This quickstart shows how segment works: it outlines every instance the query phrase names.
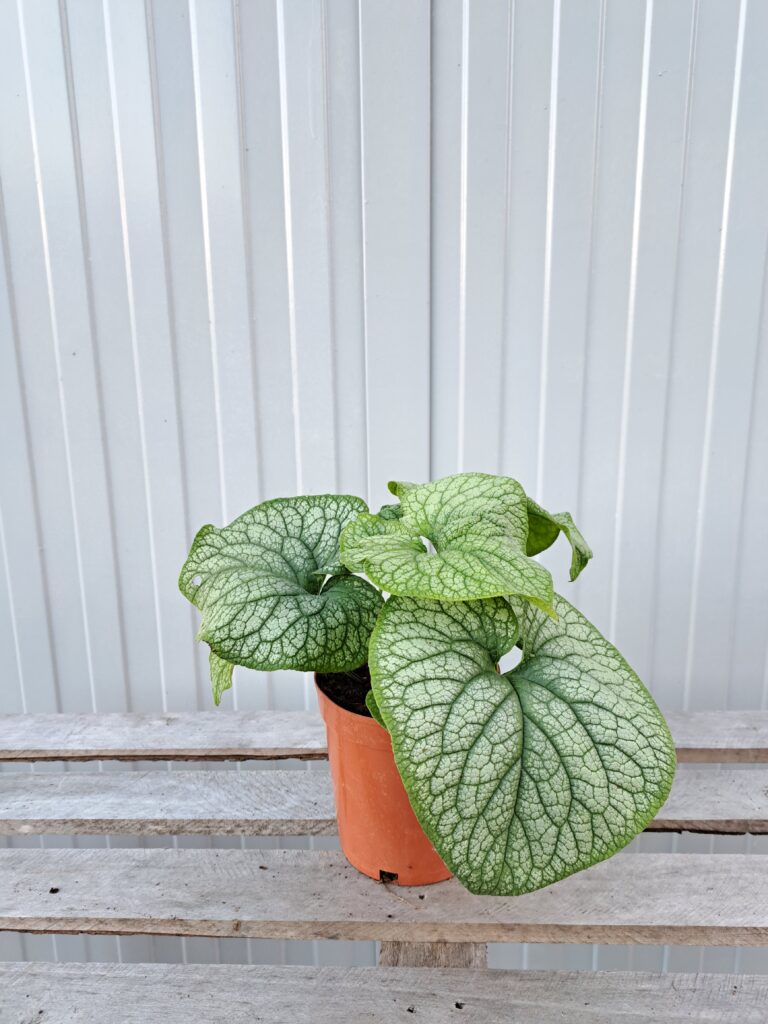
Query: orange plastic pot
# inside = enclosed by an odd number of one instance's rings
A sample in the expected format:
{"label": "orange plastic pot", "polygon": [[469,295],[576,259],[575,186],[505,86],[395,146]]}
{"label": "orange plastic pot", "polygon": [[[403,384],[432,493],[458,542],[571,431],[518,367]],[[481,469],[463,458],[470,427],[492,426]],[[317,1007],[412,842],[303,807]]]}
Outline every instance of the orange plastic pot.
{"label": "orange plastic pot", "polygon": [[415,816],[395,764],[389,733],[372,718],[346,710],[335,703],[316,686],[320,710],[326,726],[329,758],[335,798],[340,844],[347,859],[360,872],[377,880],[384,879],[400,885],[425,885],[449,879],[451,873],[432,846]]}

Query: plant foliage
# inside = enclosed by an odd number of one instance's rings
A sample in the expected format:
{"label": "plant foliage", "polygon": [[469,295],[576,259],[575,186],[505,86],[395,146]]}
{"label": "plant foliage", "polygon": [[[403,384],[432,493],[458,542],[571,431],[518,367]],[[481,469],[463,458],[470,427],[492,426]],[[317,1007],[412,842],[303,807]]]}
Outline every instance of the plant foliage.
{"label": "plant foliage", "polygon": [[[396,762],[416,814],[439,854],[468,888],[477,893],[519,894],[538,888],[609,857],[645,828],[666,797],[674,773],[675,753],[669,732],[653,699],[623,658],[573,606],[559,596],[555,597],[556,622],[530,604],[513,606],[501,597],[469,603],[429,602],[393,597],[382,610],[371,643],[370,664],[373,690],[379,711],[391,733]],[[521,664],[503,675],[496,670],[499,659],[513,647],[522,632],[523,654]]]}
{"label": "plant foliage", "polygon": [[358,667],[366,661],[368,642],[382,599],[380,593],[364,579],[348,574],[339,564],[339,535],[345,525],[368,508],[362,500],[349,496],[324,495],[271,500],[255,507],[221,530],[208,524],[197,533],[178,582],[182,593],[203,613],[198,638],[210,645],[213,688],[216,702],[231,683],[231,666],[235,664],[259,670],[294,669],[301,671],[343,671]]}
{"label": "plant foliage", "polygon": [[[369,661],[372,686],[365,699],[372,717],[390,732],[396,763],[415,813],[438,852],[458,878],[475,893],[520,894],[544,886],[614,854],[646,826],[669,794],[676,758],[669,731],[652,697],[617,650],[571,604],[554,592],[550,573],[534,558],[563,534],[571,546],[570,578],[575,580],[593,555],[569,513],[550,513],[528,497],[515,479],[468,472],[426,484],[390,483],[396,501],[373,515],[358,497],[326,495],[278,499],[258,505],[221,530],[207,525],[198,532],[180,577],[181,592],[203,613],[199,637],[209,645],[214,700],[232,685],[233,666],[324,672],[350,671]],[[513,670],[500,674],[498,661],[517,644],[523,657]]]}

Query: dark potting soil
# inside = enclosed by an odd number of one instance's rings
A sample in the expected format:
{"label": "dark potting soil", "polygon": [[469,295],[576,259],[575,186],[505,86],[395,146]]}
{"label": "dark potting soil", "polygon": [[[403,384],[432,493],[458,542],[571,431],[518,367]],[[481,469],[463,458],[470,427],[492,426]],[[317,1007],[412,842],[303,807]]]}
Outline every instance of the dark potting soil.
{"label": "dark potting soil", "polygon": [[371,717],[365,702],[366,695],[371,686],[368,666],[364,665],[358,669],[348,672],[317,674],[316,679],[318,687],[332,701],[346,710],[367,717]]}

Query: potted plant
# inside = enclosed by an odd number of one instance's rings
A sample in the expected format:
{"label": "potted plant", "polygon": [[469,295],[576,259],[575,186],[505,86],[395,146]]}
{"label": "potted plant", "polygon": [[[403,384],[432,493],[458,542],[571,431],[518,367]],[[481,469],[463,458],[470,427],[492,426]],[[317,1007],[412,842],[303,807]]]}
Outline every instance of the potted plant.
{"label": "potted plant", "polygon": [[[396,501],[372,515],[359,497],[327,495],[277,499],[258,505],[222,529],[205,525],[196,536],[180,577],[181,592],[203,612],[199,638],[209,645],[214,700],[231,684],[233,667],[314,671],[326,726],[342,848],[352,864],[373,877],[418,885],[455,875],[472,893],[520,894],[545,886],[612,855],[644,829],[667,797],[676,765],[671,735],[654,700],[622,656],[574,606],[554,592],[550,573],[533,558],[563,533],[572,548],[570,579],[575,579],[593,554],[568,514],[547,513],[513,479],[466,472],[427,484],[390,483]],[[518,647],[520,662],[508,672],[498,671],[501,658]]]}

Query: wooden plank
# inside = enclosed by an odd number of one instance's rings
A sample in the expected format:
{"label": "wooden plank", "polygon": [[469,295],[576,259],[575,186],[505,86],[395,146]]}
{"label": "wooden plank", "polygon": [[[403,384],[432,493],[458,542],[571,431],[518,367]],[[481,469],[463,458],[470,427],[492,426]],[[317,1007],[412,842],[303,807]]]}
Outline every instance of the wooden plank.
{"label": "wooden plank", "polygon": [[332,788],[327,772],[287,771],[147,771],[82,772],[26,774],[0,773],[0,835],[56,834],[61,835],[99,835],[122,834],[151,835],[333,835],[337,830]]}
{"label": "wooden plank", "polygon": [[[337,831],[330,778],[325,771],[302,772],[290,771],[228,772],[216,771],[146,772],[0,774],[0,835],[56,834],[216,835],[331,835]],[[648,831],[691,831],[717,834],[768,833],[768,769],[715,771],[706,769],[679,771],[667,803],[650,826]]]}
{"label": "wooden plank", "polygon": [[765,858],[756,855],[642,854],[616,857],[540,891],[515,898],[472,896],[455,879],[429,887],[401,887],[375,882],[359,874],[340,853],[290,850],[38,849],[0,851],[0,930],[103,934],[135,933],[309,939],[373,939],[416,942],[589,942],[760,946],[768,944],[768,869]]}
{"label": "wooden plank", "polygon": [[[113,759],[120,760],[228,760],[297,758],[318,760],[327,756],[324,726],[319,716],[310,712],[238,712],[214,711],[159,714],[99,714],[0,715],[0,761],[73,760]],[[768,712],[704,712],[668,716],[680,762],[727,763],[768,763]]]}
{"label": "wooden plank", "polygon": [[660,832],[687,831],[720,834],[764,834],[768,832],[768,769],[742,770],[716,770],[704,768],[678,770],[669,798],[647,830]]}
{"label": "wooden plank", "polygon": [[682,714],[671,714],[666,717],[675,742],[679,762],[704,763],[768,763],[768,711],[707,711]]}
{"label": "wooden plank", "polygon": [[122,760],[228,760],[296,758],[317,759],[327,757],[325,729],[318,715],[308,712],[236,712],[217,711],[164,714],[84,714],[0,715],[0,761],[75,760],[111,759]]}
{"label": "wooden plank", "polygon": [[539,1024],[615,1024],[619,1020],[637,1024],[763,1024],[768,1016],[768,977],[758,975],[609,973],[397,968],[291,967],[228,965],[0,963],[0,1019],[9,1024],[27,1024],[38,1020],[66,1024],[139,1024],[155,1019],[167,1024],[187,1024],[191,1019],[213,1024],[252,1024],[257,1020],[298,1024],[339,1024],[351,1020],[382,1024],[411,1021],[421,1024],[443,1024],[454,1019],[462,1024],[507,1024],[534,1020]]}
{"label": "wooden plank", "polygon": [[379,965],[384,967],[435,968],[487,968],[487,945],[483,943],[449,942],[419,942],[381,941],[378,960]]}

